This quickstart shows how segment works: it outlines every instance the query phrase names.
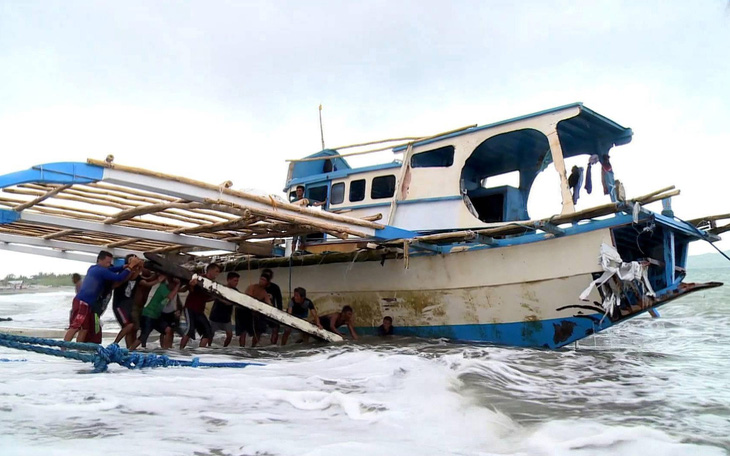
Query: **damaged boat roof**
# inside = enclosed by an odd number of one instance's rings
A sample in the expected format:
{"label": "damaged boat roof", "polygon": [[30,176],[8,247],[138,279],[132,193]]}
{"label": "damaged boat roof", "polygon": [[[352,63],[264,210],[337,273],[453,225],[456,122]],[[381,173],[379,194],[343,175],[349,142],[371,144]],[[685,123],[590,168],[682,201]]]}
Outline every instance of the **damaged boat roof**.
{"label": "damaged boat roof", "polygon": [[374,218],[360,219],[294,205],[272,195],[263,195],[232,189],[230,181],[215,185],[181,177],[115,164],[111,156],[107,161],[67,162],[38,165],[26,170],[0,176],[0,249],[92,262],[100,249],[108,250],[117,256],[147,252],[178,254],[189,259],[190,255],[214,252],[236,256],[280,257],[284,252],[279,246],[284,238],[310,233],[326,233],[341,239],[356,238],[382,240],[411,237],[413,233],[378,223]]}

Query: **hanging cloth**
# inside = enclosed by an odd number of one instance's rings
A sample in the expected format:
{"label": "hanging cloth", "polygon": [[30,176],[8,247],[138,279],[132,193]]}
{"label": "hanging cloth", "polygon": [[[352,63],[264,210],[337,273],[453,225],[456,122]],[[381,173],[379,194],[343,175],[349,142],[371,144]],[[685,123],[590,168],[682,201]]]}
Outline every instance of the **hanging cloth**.
{"label": "hanging cloth", "polygon": [[592,193],[592,188],[591,165],[598,163],[598,155],[591,155],[588,162],[587,167],[585,181],[585,189],[588,195]]}

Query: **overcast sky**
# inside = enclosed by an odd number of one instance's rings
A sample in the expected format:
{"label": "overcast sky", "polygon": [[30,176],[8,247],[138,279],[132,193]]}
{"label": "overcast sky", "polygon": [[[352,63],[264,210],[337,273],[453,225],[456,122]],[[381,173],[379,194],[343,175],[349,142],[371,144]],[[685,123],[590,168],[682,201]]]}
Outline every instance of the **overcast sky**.
{"label": "overcast sky", "polygon": [[[118,163],[145,167],[216,183],[231,179],[236,187],[281,192],[286,175],[286,158],[297,158],[320,150],[317,105],[324,104],[325,137],[328,147],[402,135],[426,135],[474,123],[483,124],[577,101],[634,130],[634,141],[611,152],[614,169],[632,197],[673,184],[683,191],[672,203],[680,218],[730,212],[726,182],[730,136],[730,16],[727,0],[687,1],[400,1],[124,2],[0,0],[0,170],[3,174],[50,161],[79,161],[114,154]],[[0,251],[0,277],[10,272],[70,271],[87,266]],[[369,164],[375,159],[392,160],[390,153],[350,161],[355,165]],[[693,253],[708,252],[709,246],[697,247]]]}

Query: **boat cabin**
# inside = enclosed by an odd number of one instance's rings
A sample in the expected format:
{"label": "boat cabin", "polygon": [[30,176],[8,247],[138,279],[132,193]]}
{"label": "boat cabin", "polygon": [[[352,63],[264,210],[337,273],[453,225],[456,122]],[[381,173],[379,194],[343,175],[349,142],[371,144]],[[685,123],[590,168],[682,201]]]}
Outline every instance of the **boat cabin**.
{"label": "boat cabin", "polygon": [[389,225],[418,232],[481,228],[503,223],[528,220],[527,201],[533,184],[539,173],[552,163],[559,174],[563,215],[574,211],[564,159],[579,155],[606,155],[612,147],[631,142],[632,131],[587,108],[580,102],[528,115],[419,141],[392,149],[403,159],[374,166],[352,168],[336,150],[324,150],[290,164],[285,190],[292,200],[297,186],[305,186],[305,197],[312,201],[325,201],[324,210],[356,217],[382,215],[382,220]]}

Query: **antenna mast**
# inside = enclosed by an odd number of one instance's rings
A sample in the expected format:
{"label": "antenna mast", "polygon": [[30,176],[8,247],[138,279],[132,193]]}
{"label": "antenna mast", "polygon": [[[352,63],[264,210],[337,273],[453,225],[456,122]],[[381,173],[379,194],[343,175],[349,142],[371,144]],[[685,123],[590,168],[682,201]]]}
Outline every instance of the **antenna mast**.
{"label": "antenna mast", "polygon": [[325,149],[325,145],[323,129],[322,114],[322,104],[320,104],[319,107],[319,120],[321,137],[322,149],[323,150]]}

